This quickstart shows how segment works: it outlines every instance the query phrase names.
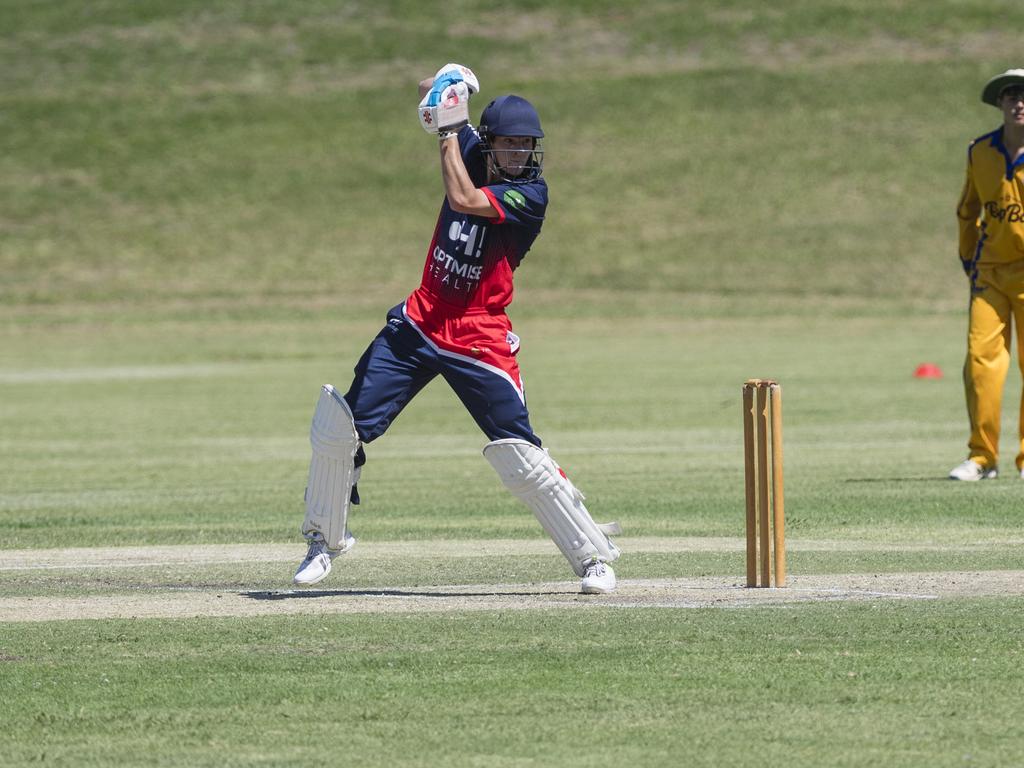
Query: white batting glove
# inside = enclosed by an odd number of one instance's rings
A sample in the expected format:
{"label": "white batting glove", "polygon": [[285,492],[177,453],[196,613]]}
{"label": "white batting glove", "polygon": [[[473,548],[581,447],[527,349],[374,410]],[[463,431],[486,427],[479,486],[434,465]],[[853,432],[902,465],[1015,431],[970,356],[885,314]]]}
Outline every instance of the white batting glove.
{"label": "white batting glove", "polygon": [[447,134],[456,132],[463,126],[469,124],[469,102],[470,92],[468,84],[462,80],[445,86],[439,92],[433,88],[420,102],[418,112],[421,125],[426,132],[433,134]]}
{"label": "white batting glove", "polygon": [[449,62],[435,74],[431,88],[418,105],[418,113],[421,125],[427,133],[453,133],[469,122],[468,104],[470,96],[479,91],[479,82],[472,70],[462,65]]}

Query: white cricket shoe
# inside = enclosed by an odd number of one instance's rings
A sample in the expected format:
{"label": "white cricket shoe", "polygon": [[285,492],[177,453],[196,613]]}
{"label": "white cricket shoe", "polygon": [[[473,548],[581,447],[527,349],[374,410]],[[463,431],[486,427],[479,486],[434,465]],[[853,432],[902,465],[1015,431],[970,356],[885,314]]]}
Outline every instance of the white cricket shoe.
{"label": "white cricket shoe", "polygon": [[613,570],[607,563],[597,560],[593,560],[586,566],[581,585],[581,592],[585,594],[604,594],[612,592],[616,587],[616,578]]}
{"label": "white cricket shoe", "polygon": [[967,459],[962,463],[949,472],[949,479],[963,481],[977,481],[987,479],[995,479],[998,475],[997,467],[985,468],[971,459]]}
{"label": "white cricket shoe", "polygon": [[333,559],[339,555],[349,551],[357,541],[350,532],[346,531],[342,550],[331,550],[327,548],[323,538],[318,535],[309,538],[309,546],[306,556],[298,568],[293,578],[294,584],[302,586],[310,586],[321,582],[330,573]]}

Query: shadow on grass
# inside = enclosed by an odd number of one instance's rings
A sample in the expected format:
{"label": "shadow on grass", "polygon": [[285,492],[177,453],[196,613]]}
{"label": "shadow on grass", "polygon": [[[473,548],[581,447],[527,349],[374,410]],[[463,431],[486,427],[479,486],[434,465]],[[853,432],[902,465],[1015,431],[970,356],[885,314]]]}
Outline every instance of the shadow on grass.
{"label": "shadow on grass", "polygon": [[281,600],[336,597],[395,597],[448,599],[455,598],[488,597],[562,596],[573,593],[565,591],[549,590],[493,591],[465,591],[431,592],[396,589],[358,589],[342,590],[310,590],[260,591],[244,592],[240,595],[249,599],[270,601]]}
{"label": "shadow on grass", "polygon": [[882,477],[860,478],[847,478],[842,482],[851,483],[864,483],[909,482],[948,483],[953,482],[945,476],[938,477],[930,476],[928,477]]}

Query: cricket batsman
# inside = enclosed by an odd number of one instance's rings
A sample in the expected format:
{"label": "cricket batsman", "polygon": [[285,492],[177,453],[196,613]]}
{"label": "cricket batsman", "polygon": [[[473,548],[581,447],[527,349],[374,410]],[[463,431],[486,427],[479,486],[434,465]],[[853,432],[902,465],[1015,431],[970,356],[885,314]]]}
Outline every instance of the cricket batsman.
{"label": "cricket batsman", "polygon": [[537,111],[528,100],[516,95],[499,96],[484,107],[477,129],[470,124],[469,101],[481,86],[470,68],[452,63],[420,83],[419,121],[424,131],[437,137],[445,196],[429,245],[419,287],[387,314],[386,323],[356,364],[352,385],[343,396],[329,384],[322,387],[311,426],[312,453],[302,531],[309,549],[293,577],[297,585],[314,585],[328,576],[334,559],[355,545],[347,524],[350,505],[359,501],[356,487],[365,456],[363,445],[381,436],[411,399],[437,375],[448,383],[489,440],[482,452],[508,489],[530,508],[580,579],[583,593],[606,593],[614,590],[617,580],[610,564],[620,553],[608,536],[619,531],[617,524],[597,525],[583,503],[584,497],[549,455],[530,425],[523,384],[516,359],[521,344],[505,311],[513,297],[513,275],[541,231],[549,195],[542,175],[544,134]]}
{"label": "cricket batsman", "polygon": [[[959,225],[959,255],[970,285],[969,324],[964,379],[970,430],[968,458],[949,473],[951,480],[972,481],[997,478],[1002,394],[1011,356],[1011,320],[1016,327],[1018,363],[1024,371],[1024,193],[1024,69],[1011,69],[990,79],[983,88],[981,100],[1001,110],[1003,126],[972,141],[968,149],[966,179],[957,209]],[[1017,473],[1024,479],[1024,399],[1022,395],[1019,423],[1019,448],[1016,458]]]}

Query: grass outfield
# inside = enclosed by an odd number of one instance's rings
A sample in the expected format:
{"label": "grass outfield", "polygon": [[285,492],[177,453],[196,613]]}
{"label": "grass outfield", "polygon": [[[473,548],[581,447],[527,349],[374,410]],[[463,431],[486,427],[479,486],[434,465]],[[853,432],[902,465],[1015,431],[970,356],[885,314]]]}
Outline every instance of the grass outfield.
{"label": "grass outfield", "polygon": [[[971,588],[971,572],[1020,570],[1019,479],[956,486],[943,479],[964,438],[956,377],[921,382],[910,375],[921,354],[954,370],[958,353],[937,327],[955,338],[959,322],[908,322],[892,333],[888,319],[796,320],[562,321],[554,335],[540,319],[523,321],[524,363],[537,428],[586,493],[597,518],[619,518],[626,528],[619,603],[567,601],[576,582],[527,511],[506,493],[478,451],[484,441],[441,383],[430,386],[370,452],[354,527],[362,542],[309,601],[288,598],[288,579],[302,548],[296,534],[308,452],[306,429],[320,380],[339,379],[373,326],[324,317],[324,326],[306,321],[157,323],[121,328],[116,344],[90,340],[76,324],[19,331],[23,367],[4,368],[2,458],[0,608],[6,614],[0,657],[5,682],[3,751],[14,765],[303,765],[324,749],[305,724],[320,722],[344,744],[345,758],[358,765],[597,764],[680,765],[758,765],[762,755],[796,766],[1016,764],[1024,754],[1014,723],[1021,683],[1020,594]],[[785,386],[789,560],[794,600],[806,584],[841,588],[844,574],[862,574],[870,584],[897,573],[903,586],[886,597],[843,592],[776,605],[737,604],[729,591],[742,579],[742,462],[739,385],[745,375],[777,370]],[[663,585],[654,602],[678,601],[694,587],[717,590],[690,606],[652,608],[626,599],[652,580]],[[77,365],[26,366],[45,337],[51,352],[63,344]],[[276,549],[274,557],[235,562],[226,556],[239,541]],[[55,547],[114,547],[102,565],[89,564],[89,550],[54,563]],[[439,589],[468,596],[442,614],[417,608]],[[245,355],[271,338],[289,353],[281,358]],[[325,351],[315,344],[317,330],[335,331],[339,349]],[[135,563],[138,547],[168,547],[159,560]],[[958,592],[923,602],[913,597],[960,581]],[[485,604],[510,589],[522,591],[516,605]],[[260,615],[230,615],[238,602],[250,602]],[[461,542],[482,551],[445,555]],[[165,357],[152,341],[170,338]],[[240,354],[222,355],[227,337]],[[261,591],[279,600],[245,600]]]}
{"label": "grass outfield", "polygon": [[19,3],[3,2],[0,179],[2,300],[39,310],[68,302],[129,301],[152,308],[166,302],[307,302],[311,294],[344,307],[407,290],[418,272],[441,187],[433,145],[412,120],[417,80],[454,57],[473,63],[487,97],[515,89],[536,101],[546,128],[552,213],[520,282],[523,287],[750,296],[751,286],[776,296],[883,297],[904,311],[963,305],[952,240],[967,141],[997,126],[999,114],[977,100],[981,82],[1014,62],[1020,47],[1005,20],[1020,14],[1017,2],[995,1],[829,0],[825,2],[617,2],[519,3],[514,10],[469,1],[443,11],[415,2],[177,2]]}
{"label": "grass outfield", "polygon": [[[886,0],[518,3],[512,10],[478,2],[217,2],[141,0],[29,3],[0,0],[0,613],[0,761],[3,765],[150,766],[318,765],[329,759],[359,766],[1021,766],[1023,482],[1012,475],[1020,373],[1012,370],[1004,403],[1003,478],[955,485],[943,477],[964,456],[967,424],[960,382],[967,288],[956,261],[954,212],[967,141],[997,126],[999,114],[977,101],[983,81],[1020,63],[1017,2]],[[545,123],[552,204],[544,232],[517,275],[516,327],[534,427],[581,488],[596,519],[619,519],[625,529],[617,595],[583,600],[565,562],[479,454],[485,439],[441,382],[429,386],[369,453],[353,523],[360,545],[310,597],[292,595],[312,411],[321,382],[347,386],[352,365],[393,304],[415,286],[441,191],[434,146],[411,118],[416,82],[453,58],[475,67],[486,97],[516,90],[536,101]],[[743,575],[741,383],[750,376],[774,376],[784,384],[790,590],[752,593],[737,587]],[[940,364],[942,380],[913,379],[920,362]]]}
{"label": "grass outfield", "polygon": [[[957,377],[959,322],[909,321],[894,330],[889,320],[817,320],[813,325],[783,317],[777,320],[560,322],[526,321],[517,326],[524,340],[521,358],[535,428],[588,495],[597,518],[623,518],[631,535],[736,535],[743,501],[740,385],[749,375],[774,375],[784,383],[788,529],[792,537],[833,538],[836,534],[874,541],[941,541],[994,540],[1020,531],[1014,499],[1023,488],[1010,479],[974,486],[950,486],[943,476],[962,454],[966,429]],[[62,368],[7,368],[4,381],[1,491],[6,522],[0,532],[5,547],[279,541],[296,529],[308,459],[308,423],[321,381],[347,386],[350,367],[378,326],[372,322],[348,325],[324,318],[323,323],[242,328],[203,322],[120,333],[107,345],[53,329],[25,332],[24,355],[45,344],[52,353],[63,342],[73,356],[90,343],[97,364]],[[398,419],[385,439],[370,445],[362,487],[365,504],[354,513],[353,526],[370,539],[541,535],[479,454],[485,439],[442,382],[434,382]],[[284,358],[248,359],[244,351],[290,334]],[[949,374],[939,381],[912,378],[917,362],[937,361]],[[182,352],[159,359],[161,335]],[[317,342],[329,336],[336,348],[322,349]],[[1013,456],[1012,432],[1003,453]]]}
{"label": "grass outfield", "polygon": [[1021,603],[958,601],[937,606],[821,605],[791,610],[726,610],[442,615],[423,617],[345,617],[249,621],[87,622],[17,626],[5,639],[5,695],[0,711],[17,740],[4,754],[17,764],[134,765],[312,765],[334,758],[365,766],[506,765],[789,766],[910,766],[1012,765],[1020,763],[1019,720]]}

